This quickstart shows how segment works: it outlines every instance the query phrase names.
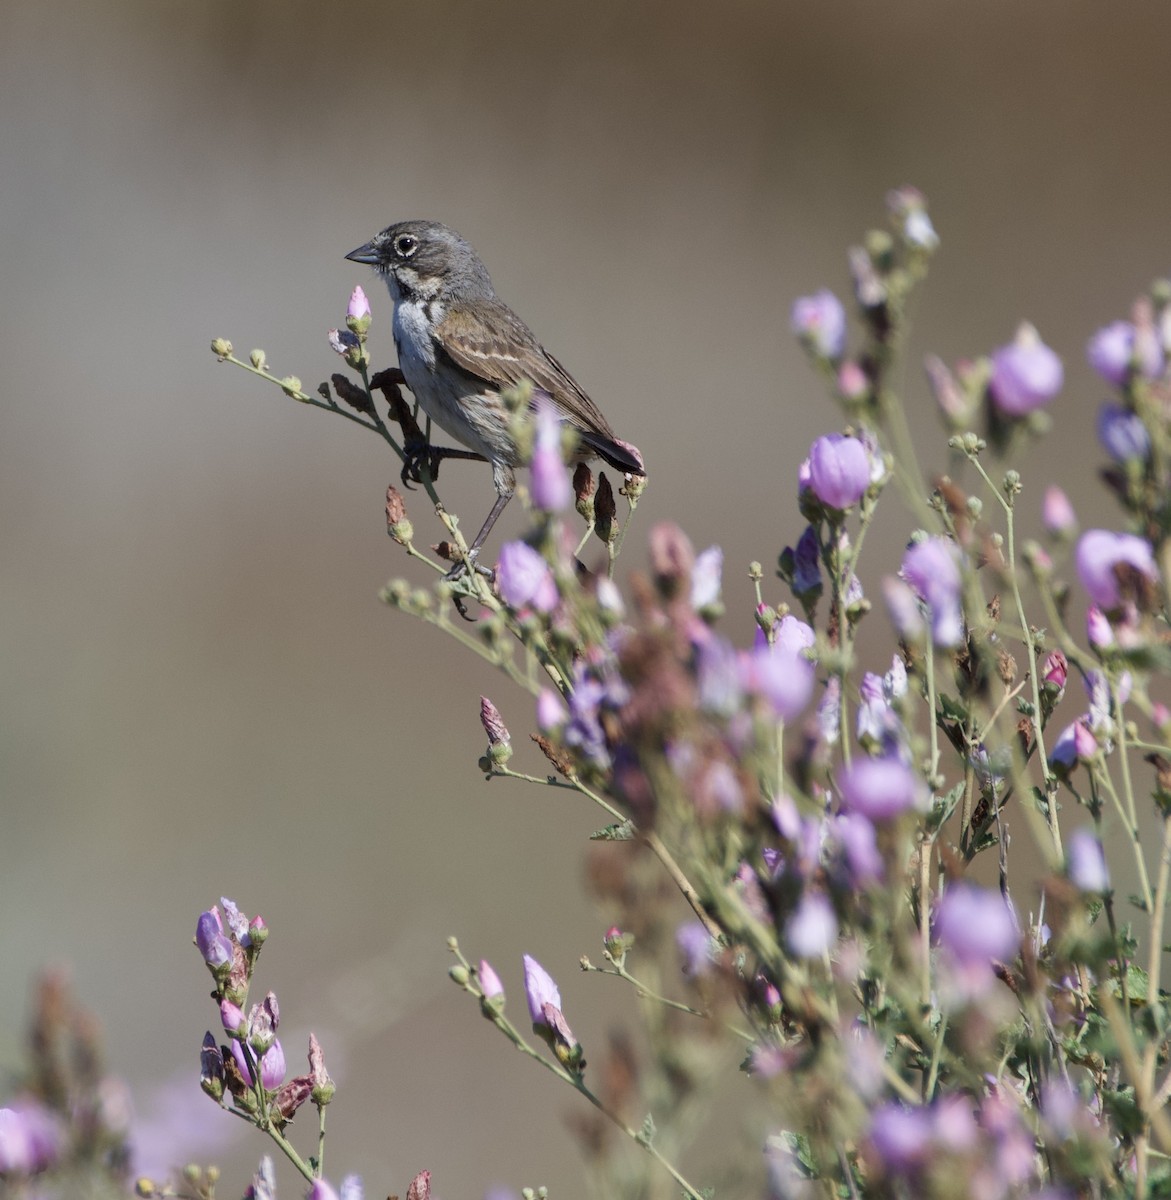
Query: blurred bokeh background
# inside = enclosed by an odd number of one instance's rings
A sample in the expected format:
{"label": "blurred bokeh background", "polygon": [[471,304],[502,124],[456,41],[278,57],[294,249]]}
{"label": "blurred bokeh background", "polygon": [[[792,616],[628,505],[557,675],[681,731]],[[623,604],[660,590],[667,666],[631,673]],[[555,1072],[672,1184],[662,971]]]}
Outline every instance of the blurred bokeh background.
{"label": "blurred bokeh background", "polygon": [[[360,1170],[372,1195],[398,1191],[425,1165],[440,1196],[477,1196],[488,1183],[549,1184],[563,1200],[584,1194],[574,1147],[561,1119],[573,1100],[502,1044],[445,977],[447,934],[494,961],[519,1001],[521,952],[532,952],[560,977],[572,1021],[588,1045],[611,1020],[613,990],[576,974],[578,955],[597,952],[604,919],[584,901],[581,839],[599,820],[558,795],[482,783],[477,697],[489,691],[516,732],[531,725],[530,702],[433,632],[379,605],[378,586],[410,568],[386,537],[381,505],[395,467],[379,441],[214,361],[207,343],[220,334],[314,386],[339,365],[324,341],[357,281],[370,288],[378,365],[392,362],[389,301],[370,275],[341,257],[392,219],[433,216],[463,231],[489,265],[498,288],[647,456],[653,481],[623,562],[637,566],[652,521],[677,518],[699,546],[724,545],[729,629],[749,637],[747,561],[766,563],[799,534],[794,474],[813,437],[841,424],[787,330],[791,299],[825,284],[846,294],[845,247],[882,218],[886,189],[911,182],[925,191],[943,243],[918,310],[906,384],[925,462],[945,461],[918,361],[988,352],[1028,317],[1067,361],[1067,386],[1022,504],[1032,515],[1049,480],[1069,487],[1085,525],[1114,519],[1097,485],[1093,417],[1102,392],[1083,363],[1084,340],[1168,267],[1167,70],[1171,9],[1050,0],[983,4],[597,0],[579,5],[418,0],[390,3],[49,0],[6,6],[0,50],[0,664],[0,955],[0,1064],[16,1063],[31,976],[44,963],[69,963],[82,999],[103,1018],[111,1060],[130,1082],[139,1112],[177,1135],[166,1152],[222,1160],[225,1195],[240,1195],[260,1141],[216,1145],[237,1127],[194,1090],[198,1044],[213,1015],[192,934],[197,913],[225,893],[273,926],[261,980],[280,994],[291,1060],[314,1027],[342,1088],[332,1114],[331,1174]],[[485,468],[448,466],[443,494],[473,529],[492,498]],[[906,534],[897,513],[872,546],[874,569]],[[440,536],[423,500],[409,510],[425,541]],[[521,528],[518,505],[496,535]]]}

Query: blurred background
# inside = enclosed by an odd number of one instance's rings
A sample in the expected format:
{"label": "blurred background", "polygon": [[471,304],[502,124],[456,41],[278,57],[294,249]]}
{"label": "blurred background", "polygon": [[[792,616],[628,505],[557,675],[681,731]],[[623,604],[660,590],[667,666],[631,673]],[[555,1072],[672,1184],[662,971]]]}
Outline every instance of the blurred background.
{"label": "blurred background", "polygon": [[[447,980],[446,935],[493,961],[518,1003],[522,951],[558,975],[574,1029],[597,1043],[618,1007],[612,981],[579,976],[577,957],[598,952],[606,919],[584,900],[581,839],[601,821],[560,794],[481,781],[478,694],[489,692],[523,742],[531,702],[435,632],[379,605],[377,588],[411,567],[384,534],[383,495],[397,469],[380,441],[214,360],[207,343],[219,334],[313,387],[340,366],[325,342],[356,282],[370,290],[376,365],[393,362],[389,300],[372,275],[342,257],[391,220],[428,216],[456,226],[482,254],[499,289],[646,456],[653,478],[622,563],[638,566],[652,521],[679,519],[698,547],[724,545],[728,631],[750,637],[748,560],[766,564],[801,532],[794,474],[813,437],[842,424],[787,330],[791,300],[824,285],[848,294],[845,248],[884,218],[885,191],[909,182],[925,191],[942,244],[918,309],[906,385],[925,463],[946,460],[919,361],[990,352],[1027,317],[1067,362],[1067,385],[1021,505],[1034,523],[1044,482],[1069,488],[1084,526],[1116,520],[1097,483],[1093,417],[1103,392],[1084,364],[1084,341],[1169,267],[1166,55],[1171,9],[1050,0],[972,5],[600,0],[578,5],[420,0],[382,4],[49,1],[6,7],[0,53],[0,604],[0,804],[0,1065],[16,1064],[33,972],[67,962],[83,1000],[102,1018],[112,1064],[128,1079],[146,1133],[142,1170],[196,1156],[224,1163],[223,1195],[240,1195],[262,1146],[197,1092],[197,1047],[213,1016],[204,968],[190,942],[198,912],[226,893],[272,926],[259,981],[281,996],[284,1044],[295,1070],[312,1026],[341,1089],[331,1113],[330,1175],[361,1171],[371,1196],[399,1191],[426,1165],[440,1196],[478,1196],[489,1183],[547,1184],[564,1200],[584,1194],[575,1147],[562,1122],[574,1099],[508,1049]],[[447,466],[443,496],[474,530],[492,498],[486,468]],[[868,553],[883,572],[908,531],[896,502]],[[442,536],[423,499],[407,498],[421,542]],[[522,528],[516,505],[493,540]]]}

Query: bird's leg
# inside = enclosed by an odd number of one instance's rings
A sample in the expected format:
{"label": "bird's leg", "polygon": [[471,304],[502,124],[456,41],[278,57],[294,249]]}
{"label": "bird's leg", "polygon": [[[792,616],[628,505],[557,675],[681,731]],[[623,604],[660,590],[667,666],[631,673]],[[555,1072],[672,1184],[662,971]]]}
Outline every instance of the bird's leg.
{"label": "bird's leg", "polygon": [[444,459],[451,458],[479,461],[485,461],[482,455],[472,451],[456,448],[431,446],[401,392],[401,385],[405,384],[405,378],[399,368],[389,368],[375,374],[370,382],[371,388],[381,390],[388,405],[388,415],[402,428],[404,441],[404,462],[400,477],[404,486],[412,490],[412,483],[421,483],[421,469],[425,463],[433,480],[437,480],[439,465]]}
{"label": "bird's leg", "polygon": [[494,573],[490,570],[479,566],[476,561],[482,546],[494,525],[512,496],[512,490],[499,494],[483,525],[468,549],[464,560],[454,565],[446,574],[444,578],[450,581],[458,579],[471,568],[491,579]]}

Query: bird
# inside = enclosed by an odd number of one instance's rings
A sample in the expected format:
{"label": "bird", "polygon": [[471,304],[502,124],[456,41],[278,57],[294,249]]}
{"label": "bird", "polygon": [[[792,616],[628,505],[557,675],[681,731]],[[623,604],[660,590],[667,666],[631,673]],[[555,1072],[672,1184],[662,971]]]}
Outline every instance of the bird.
{"label": "bird", "polygon": [[570,461],[581,462],[598,457],[623,474],[646,475],[643,457],[634,446],[617,438],[603,413],[556,358],[544,349],[528,326],[498,297],[486,267],[468,242],[448,226],[432,220],[408,220],[392,224],[344,257],[372,267],[385,280],[393,303],[393,333],[400,370],[421,408],[440,428],[490,464],[497,498],[462,562],[448,574],[453,579],[473,567],[492,528],[516,490],[515,469],[525,461],[513,433],[512,416],[500,393],[528,382],[533,387],[533,407],[542,393],[547,396],[560,422],[574,431],[578,440]]}

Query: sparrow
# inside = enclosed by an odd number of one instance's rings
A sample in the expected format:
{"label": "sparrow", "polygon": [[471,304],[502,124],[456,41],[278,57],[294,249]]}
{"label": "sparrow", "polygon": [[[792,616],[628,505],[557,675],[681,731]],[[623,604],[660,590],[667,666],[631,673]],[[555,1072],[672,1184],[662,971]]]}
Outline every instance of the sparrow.
{"label": "sparrow", "polygon": [[467,241],[443,224],[423,219],[394,223],[345,256],[348,260],[369,265],[385,280],[394,305],[393,332],[401,372],[423,411],[443,430],[489,463],[497,498],[468,551],[469,563],[458,564],[449,574],[453,579],[471,566],[516,487],[515,469],[524,462],[501,391],[528,381],[536,393],[547,394],[561,423],[570,427],[578,437],[572,463],[599,457],[619,472],[644,476],[643,457],[635,447],[618,439],[601,411],[563,366],[543,348],[527,325],[498,297],[485,266]]}

